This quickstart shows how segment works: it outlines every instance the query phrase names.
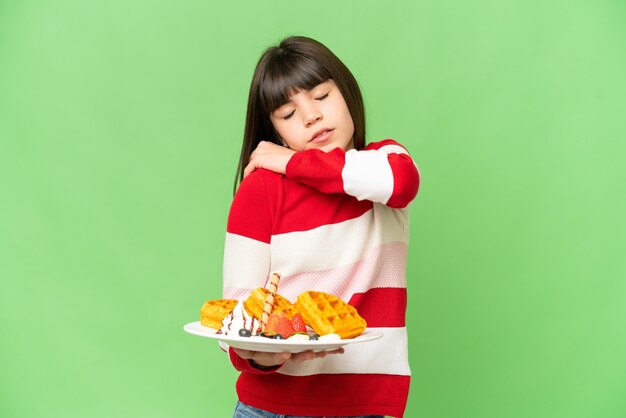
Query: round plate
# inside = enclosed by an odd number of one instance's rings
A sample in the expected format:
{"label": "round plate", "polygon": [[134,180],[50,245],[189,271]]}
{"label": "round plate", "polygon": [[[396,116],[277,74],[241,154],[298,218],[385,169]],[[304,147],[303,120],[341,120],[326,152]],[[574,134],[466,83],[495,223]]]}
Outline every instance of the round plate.
{"label": "round plate", "polygon": [[263,337],[242,337],[238,336],[217,334],[215,329],[204,326],[198,321],[186,324],[183,328],[188,333],[221,341],[230,346],[236,348],[255,351],[274,352],[285,352],[296,353],[310,350],[315,351],[323,351],[336,349],[345,345],[375,340],[383,336],[383,332],[365,330],[362,334],[354,338],[332,341],[316,340],[302,341],[276,340]]}

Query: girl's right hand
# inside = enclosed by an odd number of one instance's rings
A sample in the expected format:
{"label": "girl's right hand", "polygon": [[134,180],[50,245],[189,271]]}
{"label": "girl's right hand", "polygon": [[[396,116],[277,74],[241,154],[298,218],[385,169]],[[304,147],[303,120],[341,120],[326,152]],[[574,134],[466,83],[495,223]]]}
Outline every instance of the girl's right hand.
{"label": "girl's right hand", "polygon": [[345,350],[342,348],[330,351],[322,351],[318,352],[310,351],[306,351],[298,353],[275,353],[255,351],[245,350],[234,348],[233,349],[242,359],[252,360],[257,365],[264,367],[270,367],[282,365],[287,361],[291,361],[300,362],[310,360],[317,358],[322,358],[329,354],[342,354]]}
{"label": "girl's right hand", "polygon": [[261,141],[252,153],[248,164],[244,170],[244,178],[257,169],[260,168],[266,169],[281,174],[285,174],[287,164],[295,152],[288,148],[266,141]]}

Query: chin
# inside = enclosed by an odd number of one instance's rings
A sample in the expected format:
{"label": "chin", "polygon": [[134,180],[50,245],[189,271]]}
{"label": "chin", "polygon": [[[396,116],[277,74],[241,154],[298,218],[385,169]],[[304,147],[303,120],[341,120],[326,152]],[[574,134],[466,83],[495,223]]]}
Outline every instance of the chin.
{"label": "chin", "polygon": [[333,144],[326,144],[322,146],[317,148],[318,149],[324,152],[329,152],[333,150],[335,148],[337,148],[337,146]]}

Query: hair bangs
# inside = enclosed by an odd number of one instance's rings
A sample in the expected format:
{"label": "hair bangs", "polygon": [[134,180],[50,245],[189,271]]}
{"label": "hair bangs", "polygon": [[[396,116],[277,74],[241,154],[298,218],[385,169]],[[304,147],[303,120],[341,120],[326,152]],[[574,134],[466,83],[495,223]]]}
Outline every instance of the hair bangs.
{"label": "hair bangs", "polygon": [[298,56],[290,54],[277,54],[268,64],[264,80],[260,84],[259,99],[264,112],[269,114],[281,106],[289,101],[289,96],[294,94],[302,90],[309,90],[321,83],[326,81],[331,78],[330,73],[321,63],[308,57],[301,55]]}

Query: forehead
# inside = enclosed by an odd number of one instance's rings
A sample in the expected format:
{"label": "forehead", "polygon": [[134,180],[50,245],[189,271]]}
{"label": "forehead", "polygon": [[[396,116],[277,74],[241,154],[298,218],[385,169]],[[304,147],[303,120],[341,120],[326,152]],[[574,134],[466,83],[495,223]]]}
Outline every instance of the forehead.
{"label": "forehead", "polygon": [[288,100],[286,103],[291,101],[291,98],[299,94],[303,93],[307,93],[316,89],[316,88],[322,86],[331,85],[335,86],[331,79],[329,79],[315,85],[309,88],[297,88],[293,90],[288,93]]}
{"label": "forehead", "polygon": [[330,79],[329,75],[321,71],[297,71],[276,71],[272,73],[268,73],[265,78],[260,84],[259,98],[264,111],[270,113],[290,100],[290,97],[304,90],[311,90],[316,86]]}

